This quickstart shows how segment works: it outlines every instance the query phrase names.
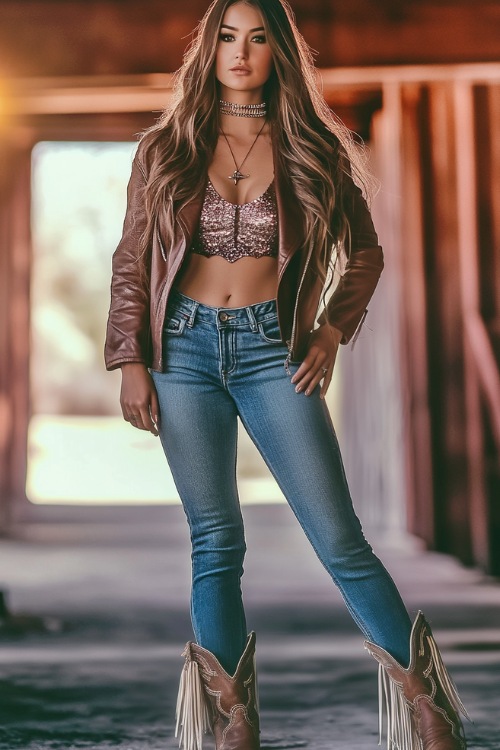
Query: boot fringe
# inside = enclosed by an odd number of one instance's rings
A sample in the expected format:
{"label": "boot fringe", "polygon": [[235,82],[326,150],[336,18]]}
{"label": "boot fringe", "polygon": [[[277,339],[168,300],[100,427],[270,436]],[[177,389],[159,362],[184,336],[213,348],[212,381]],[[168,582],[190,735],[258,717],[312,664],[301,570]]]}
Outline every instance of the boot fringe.
{"label": "boot fringe", "polygon": [[383,666],[379,662],[378,673],[379,719],[379,745],[382,744],[384,717],[384,709],[385,707],[386,720],[387,750],[420,750],[422,746],[412,718],[410,707],[404,697],[402,688],[391,680]]}
{"label": "boot fringe", "polygon": [[190,657],[189,643],[182,654],[186,659],[181,675],[176,707],[176,720],[175,737],[179,736],[179,747],[185,750],[202,750],[203,735],[211,729],[210,716],[203,689],[203,685],[197,662]]}
{"label": "boot fringe", "polygon": [[256,656],[254,652],[253,659],[253,664],[254,686],[254,690],[255,708],[258,715],[260,712],[260,708],[259,691],[257,677]]}
{"label": "boot fringe", "polygon": [[469,721],[472,721],[458,694],[456,687],[445,666],[437,645],[434,639],[431,635],[426,635],[428,640],[437,676],[441,686],[451,704],[457,713],[461,712]]}
{"label": "boot fringe", "polygon": [[[383,729],[385,712],[387,727],[387,750],[421,750],[422,744],[413,720],[410,706],[404,695],[402,686],[390,678],[383,664],[379,661],[378,670],[379,719],[379,745],[382,744]],[[458,694],[457,690],[442,659],[439,649],[432,635],[426,634],[437,679],[450,704],[457,713],[461,712],[470,722],[470,717]]]}

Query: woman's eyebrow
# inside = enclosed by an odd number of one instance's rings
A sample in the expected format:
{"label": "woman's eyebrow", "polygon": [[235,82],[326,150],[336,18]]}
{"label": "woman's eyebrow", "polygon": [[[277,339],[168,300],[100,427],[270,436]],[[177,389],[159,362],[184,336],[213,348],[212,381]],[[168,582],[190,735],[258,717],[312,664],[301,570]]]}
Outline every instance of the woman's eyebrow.
{"label": "woman's eyebrow", "polygon": [[[240,30],[236,27],[233,27],[226,24],[222,24],[221,28],[226,28],[232,30],[237,31]],[[251,33],[258,31],[264,31],[264,27],[259,27],[248,30],[250,34]]]}

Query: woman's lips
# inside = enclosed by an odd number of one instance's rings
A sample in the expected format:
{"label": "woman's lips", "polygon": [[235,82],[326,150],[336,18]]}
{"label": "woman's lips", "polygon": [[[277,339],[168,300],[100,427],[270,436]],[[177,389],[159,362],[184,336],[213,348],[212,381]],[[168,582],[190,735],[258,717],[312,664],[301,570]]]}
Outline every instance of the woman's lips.
{"label": "woman's lips", "polygon": [[234,68],[230,71],[237,75],[242,76],[246,75],[250,75],[251,71],[247,69],[241,68]]}

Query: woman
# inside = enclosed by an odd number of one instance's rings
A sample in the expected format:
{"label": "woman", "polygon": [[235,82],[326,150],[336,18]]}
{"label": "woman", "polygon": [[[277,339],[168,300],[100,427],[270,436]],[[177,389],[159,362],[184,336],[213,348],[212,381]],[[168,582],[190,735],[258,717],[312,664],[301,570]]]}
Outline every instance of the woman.
{"label": "woman", "polygon": [[[191,614],[196,641],[187,644],[177,707],[181,741],[188,750],[200,747],[203,730],[212,729],[218,750],[254,750],[260,746],[254,658],[255,633],[248,636],[240,588],[245,541],[235,479],[237,415],[241,419],[273,473],[321,561],[340,590],[351,614],[366,638],[365,647],[378,659],[387,703],[390,740],[402,750],[463,750],[465,743],[457,708],[463,708],[450,682],[427,623],[420,612],[413,626],[393,581],[364,538],[349,495],[336,436],[324,400],[340,343],[347,344],[360,326],[383,266],[382,252],[361,189],[367,182],[362,159],[345,127],[334,118],[316,88],[312,56],[296,28],[289,8],[283,0],[214,0],[203,19],[176,81],[174,104],[142,138],[133,164],[123,236],[113,258],[112,298],[106,347],[106,367],[122,369],[121,402],[124,418],[138,428],[160,435],[191,529],[193,570]],[[339,257],[345,271],[326,305],[324,299]]]}

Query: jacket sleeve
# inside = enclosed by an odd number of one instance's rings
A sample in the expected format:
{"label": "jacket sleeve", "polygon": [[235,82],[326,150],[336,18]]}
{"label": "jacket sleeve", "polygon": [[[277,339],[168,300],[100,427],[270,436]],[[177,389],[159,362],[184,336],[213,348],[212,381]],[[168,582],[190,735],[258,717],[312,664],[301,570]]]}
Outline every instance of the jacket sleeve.
{"label": "jacket sleeve", "polygon": [[349,224],[350,252],[344,271],[324,311],[318,320],[319,324],[329,323],[343,333],[341,344],[347,344],[361,326],[367,313],[367,305],[373,294],[384,266],[383,252],[378,240],[369,209],[360,189],[353,181],[350,175],[345,174],[343,188],[343,207]]}
{"label": "jacket sleeve", "polygon": [[138,262],[140,239],[146,225],[146,216],[143,199],[143,189],[147,180],[144,168],[137,153],[133,161],[131,174],[127,191],[127,206],[121,239],[113,255],[112,262],[111,301],[107,325],[105,348],[105,362],[107,370],[112,370],[128,362],[148,363],[150,331],[150,303],[149,286],[147,280],[150,259],[146,258],[145,269],[147,274],[142,273]]}

